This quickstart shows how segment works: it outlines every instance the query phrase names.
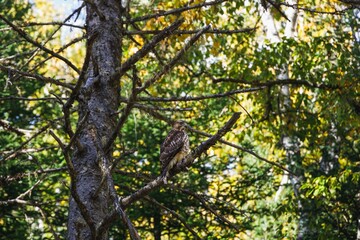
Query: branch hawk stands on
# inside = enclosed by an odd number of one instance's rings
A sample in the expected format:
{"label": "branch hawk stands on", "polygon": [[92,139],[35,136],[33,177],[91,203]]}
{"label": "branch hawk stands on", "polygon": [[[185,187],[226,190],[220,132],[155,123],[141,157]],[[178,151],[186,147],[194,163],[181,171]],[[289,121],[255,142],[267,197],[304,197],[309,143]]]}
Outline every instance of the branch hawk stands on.
{"label": "branch hawk stands on", "polygon": [[189,139],[187,133],[185,132],[186,124],[183,120],[177,120],[173,125],[173,129],[169,133],[165,140],[161,145],[160,150],[160,161],[162,165],[162,175],[164,178],[164,183],[167,183],[167,178],[169,177],[169,173],[172,168],[188,154],[190,149],[189,146]]}

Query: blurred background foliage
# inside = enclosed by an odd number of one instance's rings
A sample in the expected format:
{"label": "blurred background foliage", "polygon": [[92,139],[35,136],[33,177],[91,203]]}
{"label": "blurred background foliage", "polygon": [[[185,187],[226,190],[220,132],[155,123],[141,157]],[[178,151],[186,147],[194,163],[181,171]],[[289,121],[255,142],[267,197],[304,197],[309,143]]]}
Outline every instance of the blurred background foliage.
{"label": "blurred background foliage", "polygon": [[[359,207],[360,153],[359,15],[358,9],[350,9],[341,13],[327,14],[318,13],[347,7],[337,3],[318,1],[302,1],[302,7],[313,11],[300,10],[295,38],[282,37],[282,28],[278,29],[281,41],[275,44],[267,39],[260,20],[263,11],[258,2],[238,0],[158,17],[126,25],[127,33],[122,41],[123,61],[151,40],[152,34],[133,34],[137,30],[148,31],[161,30],[181,16],[185,21],[178,31],[196,30],[210,23],[213,29],[237,30],[256,27],[253,31],[233,34],[206,34],[190,49],[173,70],[139,97],[137,106],[131,113],[122,129],[113,154],[115,160],[128,150],[134,151],[121,159],[113,175],[119,195],[125,197],[160,174],[159,147],[170,128],[167,120],[184,119],[194,129],[214,135],[235,110],[243,113],[235,128],[223,139],[250,151],[244,151],[219,143],[196,161],[189,171],[179,174],[166,185],[128,208],[127,212],[143,239],[192,239],[198,237],[206,239],[294,239],[298,235],[299,219],[298,200],[302,201],[312,239],[355,239],[360,217]],[[66,230],[69,184],[65,161],[57,144],[47,133],[51,129],[66,142],[69,138],[64,134],[61,101],[70,96],[68,89],[39,81],[2,67],[0,77],[0,132],[0,239],[45,239],[64,238]],[[61,26],[53,23],[64,18],[58,10],[61,2],[0,0],[0,13],[38,42],[69,59],[80,69],[84,57],[83,24],[84,13],[70,18],[75,26]],[[43,75],[71,84],[76,84],[77,73],[63,63],[23,39],[4,22],[0,20],[0,65],[20,71]],[[175,34],[162,42],[149,54],[121,79],[122,111],[131,92],[133,76],[144,83],[179,51],[190,34]],[[292,170],[281,143],[285,133],[300,141],[300,155],[297,168],[303,176],[299,196],[295,195],[288,173],[255,156],[259,156]],[[202,3],[202,1],[159,1],[133,0],[130,5],[129,16],[135,20],[145,15]],[[289,70],[291,108],[284,112],[281,106],[283,84],[276,83],[279,72],[285,64]],[[111,229],[111,239],[128,239],[125,227],[118,221]],[[189,131],[191,147],[195,147],[207,138],[194,131]],[[238,94],[190,101],[191,97],[225,94],[235,90],[244,91]],[[269,9],[281,28],[287,21],[274,9]],[[75,107],[71,120],[75,128],[77,115]]]}

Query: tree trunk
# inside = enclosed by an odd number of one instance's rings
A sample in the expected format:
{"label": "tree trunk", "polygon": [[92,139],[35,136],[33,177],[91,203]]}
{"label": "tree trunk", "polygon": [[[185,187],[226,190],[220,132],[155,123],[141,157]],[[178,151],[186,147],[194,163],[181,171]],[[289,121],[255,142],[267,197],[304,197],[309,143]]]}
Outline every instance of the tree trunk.
{"label": "tree trunk", "polygon": [[103,184],[105,170],[109,168],[112,151],[106,151],[104,147],[115,129],[117,119],[115,113],[119,107],[120,88],[119,77],[112,74],[121,65],[121,1],[109,0],[95,0],[93,1],[85,1],[87,15],[86,19],[87,41],[87,56],[82,70],[84,74],[79,80],[83,77],[78,97],[79,118],[76,135],[76,148],[72,157],[72,162],[74,169],[74,176],[72,180],[68,222],[68,239],[108,239],[108,226],[99,231],[99,225],[109,214],[111,210],[115,208],[110,194],[111,190],[109,184]]}

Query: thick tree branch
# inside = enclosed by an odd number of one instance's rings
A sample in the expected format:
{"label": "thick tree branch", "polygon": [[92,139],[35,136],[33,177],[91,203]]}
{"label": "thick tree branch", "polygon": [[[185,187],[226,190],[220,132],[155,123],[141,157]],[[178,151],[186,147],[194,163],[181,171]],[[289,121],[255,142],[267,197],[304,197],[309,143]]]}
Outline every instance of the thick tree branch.
{"label": "thick tree branch", "polygon": [[[229,132],[232,127],[240,117],[240,113],[234,113],[227,123],[214,135],[204,142],[203,142],[175,166],[174,170],[170,172],[170,176],[173,176],[178,173],[185,170],[192,164],[194,160],[216,143],[221,137],[225,135],[225,133]],[[142,198],[155,189],[159,187],[164,184],[163,180],[164,179],[160,176],[155,179],[142,188],[138,190],[129,196],[121,199],[122,206],[126,207],[133,202]]]}

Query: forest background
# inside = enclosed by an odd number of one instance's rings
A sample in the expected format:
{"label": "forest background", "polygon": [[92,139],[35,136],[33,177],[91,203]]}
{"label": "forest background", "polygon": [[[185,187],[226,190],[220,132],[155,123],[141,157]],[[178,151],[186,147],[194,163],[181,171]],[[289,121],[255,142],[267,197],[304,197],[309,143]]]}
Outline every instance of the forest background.
{"label": "forest background", "polygon": [[[140,0],[125,1],[105,0],[70,1],[71,11],[65,10],[62,1],[0,1],[0,239],[294,239],[360,239],[360,79],[359,16],[360,1],[276,0],[251,1],[199,0],[154,1]],[[176,167],[167,185],[160,179],[159,147],[171,128],[171,123],[179,118],[186,121],[192,152]]]}

